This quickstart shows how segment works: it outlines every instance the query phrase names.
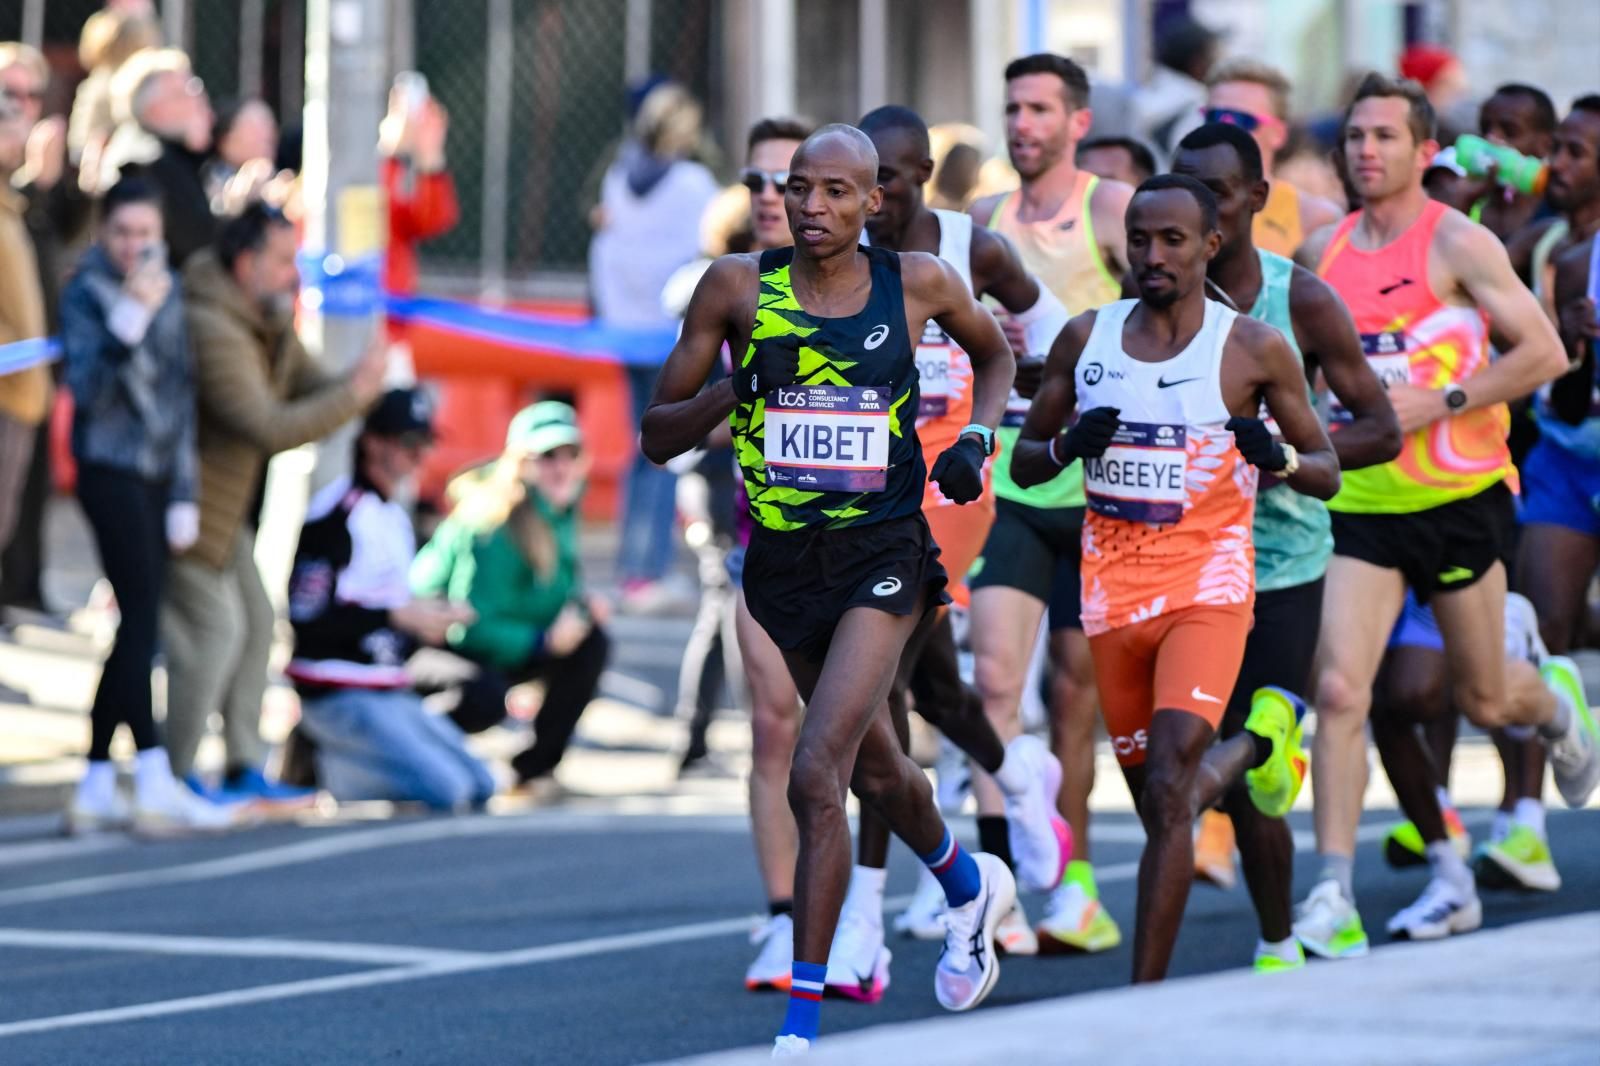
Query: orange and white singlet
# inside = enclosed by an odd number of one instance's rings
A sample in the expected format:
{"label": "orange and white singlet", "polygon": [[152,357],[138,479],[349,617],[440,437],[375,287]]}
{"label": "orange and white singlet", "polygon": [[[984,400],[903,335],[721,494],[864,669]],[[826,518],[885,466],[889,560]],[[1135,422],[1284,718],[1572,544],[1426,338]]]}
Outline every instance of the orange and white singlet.
{"label": "orange and white singlet", "polygon": [[[930,318],[915,349],[919,377],[920,401],[916,427],[927,467],[931,470],[938,456],[956,442],[962,429],[972,422],[972,367],[969,356]],[[971,291],[973,285],[970,262],[973,221],[966,213],[936,209],[940,234],[939,257],[954,267]],[[928,481],[923,502],[924,510],[953,505],[932,482]]]}
{"label": "orange and white singlet", "polygon": [[[1368,363],[1385,386],[1401,381],[1426,390],[1463,382],[1489,363],[1489,349],[1485,316],[1476,308],[1446,304],[1431,288],[1428,270],[1429,249],[1438,223],[1450,208],[1431,199],[1415,222],[1394,241],[1370,252],[1356,247],[1350,237],[1363,212],[1351,213],[1338,227],[1317,271],[1337,291],[1354,317]],[[1503,480],[1516,481],[1507,438],[1510,422],[1507,406],[1500,404],[1443,418],[1406,436],[1399,456],[1388,463],[1344,472],[1341,491],[1327,504],[1331,510],[1349,513],[1414,513],[1477,494]],[[1330,428],[1334,430],[1351,416],[1336,403],[1330,405]]]}
{"label": "orange and white singlet", "polygon": [[1101,458],[1083,460],[1088,509],[1083,531],[1082,620],[1089,637],[1196,605],[1254,604],[1254,550],[1251,534],[1258,471],[1243,458],[1225,425],[1230,415],[1219,384],[1222,354],[1237,313],[1218,302],[1206,300],[1203,326],[1180,354],[1161,362],[1139,362],[1125,353],[1123,327],[1138,301],[1129,299],[1100,308],[1075,372],[1079,411],[1108,406],[1120,409],[1121,425],[1111,446]]}

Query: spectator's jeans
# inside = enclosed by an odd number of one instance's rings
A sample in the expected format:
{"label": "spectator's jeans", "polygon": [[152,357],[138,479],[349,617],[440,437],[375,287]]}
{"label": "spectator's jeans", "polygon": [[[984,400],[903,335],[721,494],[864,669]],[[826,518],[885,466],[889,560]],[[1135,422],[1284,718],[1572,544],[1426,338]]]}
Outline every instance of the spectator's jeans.
{"label": "spectator's jeans", "polygon": [[0,552],[8,546],[15,528],[32,459],[37,428],[0,413]]}
{"label": "spectator's jeans", "polygon": [[461,810],[486,803],[496,788],[488,768],[467,751],[461,731],[446,718],[429,713],[416,693],[410,690],[345,689],[303,701],[301,726],[315,745],[318,780],[337,800],[419,801],[436,810]]}
{"label": "spectator's jeans", "polygon": [[[652,463],[640,451],[631,466],[625,491],[619,560],[619,576],[626,581],[657,581],[664,577],[670,568],[675,553],[676,475]],[[627,370],[634,405],[635,427],[639,426],[660,368],[631,366]]]}
{"label": "spectator's jeans", "polygon": [[609,651],[609,639],[597,625],[569,656],[560,658],[538,654],[516,670],[506,671],[479,664],[477,675],[462,686],[460,702],[449,717],[459,728],[475,734],[504,720],[506,694],[511,686],[536,679],[545,680],[545,695],[535,719],[535,740],[530,747],[512,758],[511,765],[523,782],[551,774],[563,756],[579,718],[596,693]]}
{"label": "spectator's jeans", "polygon": [[165,734],[173,771],[181,777],[190,773],[212,711],[221,712],[227,769],[260,768],[266,756],[258,728],[276,617],[254,560],[255,531],[242,524],[222,571],[191,557],[172,562],[161,615],[162,635],[169,674]]}
{"label": "spectator's jeans", "polygon": [[105,662],[91,710],[90,760],[107,761],[116,727],[126,722],[139,751],[155,747],[161,742],[153,719],[151,681],[163,582],[169,564],[164,522],[169,489],[165,483],[151,483],[127,472],[91,464],[80,464],[77,476],[77,494],[96,541],[101,564],[116,597],[120,620],[111,654]]}

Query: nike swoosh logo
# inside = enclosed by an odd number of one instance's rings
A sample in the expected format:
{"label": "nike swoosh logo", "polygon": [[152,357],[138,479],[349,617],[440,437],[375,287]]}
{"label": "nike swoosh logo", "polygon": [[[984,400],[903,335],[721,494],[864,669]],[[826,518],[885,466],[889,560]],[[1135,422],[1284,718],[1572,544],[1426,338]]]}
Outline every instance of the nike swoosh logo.
{"label": "nike swoosh logo", "polygon": [[1378,291],[1380,295],[1387,295],[1403,287],[1414,284],[1414,280],[1410,278],[1401,278],[1396,282],[1381,288]]}
{"label": "nike swoosh logo", "polygon": [[1197,700],[1211,703],[1220,704],[1224,701],[1216,697],[1203,693],[1197,685],[1192,689],[1191,697]]}
{"label": "nike swoosh logo", "polygon": [[1158,388],[1165,388],[1172,387],[1186,383],[1201,380],[1201,377],[1194,377],[1172,381],[1168,381],[1158,376]]}

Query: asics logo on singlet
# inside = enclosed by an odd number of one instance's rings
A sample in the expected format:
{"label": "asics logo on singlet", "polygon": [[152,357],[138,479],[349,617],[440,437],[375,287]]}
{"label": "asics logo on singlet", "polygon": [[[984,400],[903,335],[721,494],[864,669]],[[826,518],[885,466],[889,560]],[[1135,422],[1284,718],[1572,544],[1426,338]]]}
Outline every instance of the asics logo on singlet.
{"label": "asics logo on singlet", "polygon": [[1200,380],[1200,377],[1194,377],[1169,381],[1165,380],[1163,376],[1158,376],[1157,387],[1162,389]]}
{"label": "asics logo on singlet", "polygon": [[883,344],[890,332],[888,324],[881,324],[873,329],[864,341],[864,348],[869,351],[874,350]]}
{"label": "asics logo on singlet", "polygon": [[875,596],[886,597],[894,594],[901,590],[902,582],[897,578],[891,577],[874,585],[872,591]]}
{"label": "asics logo on singlet", "polygon": [[1147,746],[1147,730],[1141,729],[1130,735],[1118,735],[1112,737],[1113,749],[1117,755],[1125,757],[1131,755],[1136,751],[1145,750]]}

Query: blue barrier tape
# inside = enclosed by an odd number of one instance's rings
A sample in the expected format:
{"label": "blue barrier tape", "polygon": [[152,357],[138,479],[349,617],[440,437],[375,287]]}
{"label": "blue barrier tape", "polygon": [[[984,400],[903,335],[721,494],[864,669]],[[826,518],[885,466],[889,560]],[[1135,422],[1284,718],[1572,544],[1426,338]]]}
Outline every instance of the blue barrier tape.
{"label": "blue barrier tape", "polygon": [[54,361],[61,356],[61,348],[57,338],[36,338],[0,345],[0,375],[14,373],[37,365]]}
{"label": "blue barrier tape", "polygon": [[386,304],[391,315],[402,322],[431,327],[494,343],[552,351],[569,357],[634,366],[659,367],[664,361],[678,338],[676,327],[633,328],[608,325],[595,320],[570,320],[525,312],[489,309],[456,301],[425,297],[390,296]]}

